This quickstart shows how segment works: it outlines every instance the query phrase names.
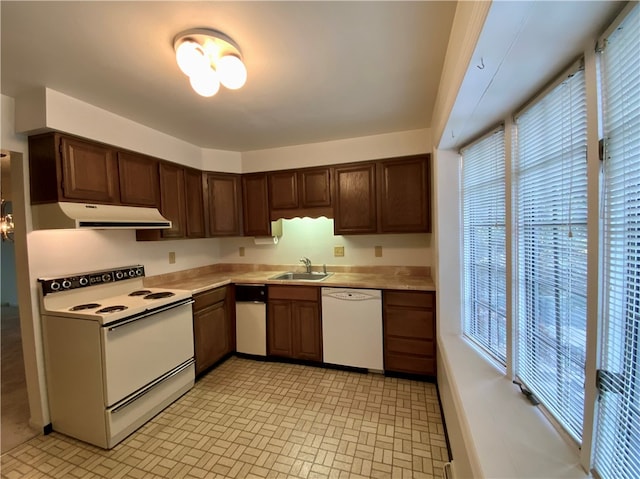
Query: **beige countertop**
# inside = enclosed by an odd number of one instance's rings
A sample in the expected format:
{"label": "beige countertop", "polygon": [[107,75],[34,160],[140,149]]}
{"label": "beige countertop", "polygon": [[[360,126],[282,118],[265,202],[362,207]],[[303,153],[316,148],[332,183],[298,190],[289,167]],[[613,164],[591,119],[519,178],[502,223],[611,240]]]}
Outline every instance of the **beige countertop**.
{"label": "beige countertop", "polygon": [[270,278],[284,272],[291,271],[301,271],[300,266],[274,265],[211,265],[203,267],[155,276],[145,278],[145,285],[149,287],[160,287],[170,289],[178,289],[191,290],[194,294],[229,284],[310,285],[321,287],[339,287],[406,290],[427,291],[435,291],[435,286],[430,275],[430,267],[335,267],[343,271],[332,271],[332,268],[327,268],[332,275],[320,281],[280,280],[274,280]]}

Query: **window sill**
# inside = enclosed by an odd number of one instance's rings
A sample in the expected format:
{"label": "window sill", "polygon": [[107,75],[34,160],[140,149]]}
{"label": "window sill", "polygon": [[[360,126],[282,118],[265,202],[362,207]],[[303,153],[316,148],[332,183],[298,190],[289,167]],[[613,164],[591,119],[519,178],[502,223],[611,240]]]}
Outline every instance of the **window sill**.
{"label": "window sill", "polygon": [[537,407],[532,406],[507,377],[481,356],[475,349],[459,336],[451,334],[439,336],[438,359],[438,383],[440,388],[447,427],[453,451],[453,470],[455,479],[466,477],[483,478],[586,478],[591,477],[580,467],[578,451],[575,446],[567,442]]}

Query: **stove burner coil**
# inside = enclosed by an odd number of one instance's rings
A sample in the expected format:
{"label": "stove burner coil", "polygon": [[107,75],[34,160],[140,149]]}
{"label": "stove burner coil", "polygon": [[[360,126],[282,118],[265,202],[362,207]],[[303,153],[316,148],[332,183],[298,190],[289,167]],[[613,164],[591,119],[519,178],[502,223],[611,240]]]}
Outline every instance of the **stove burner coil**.
{"label": "stove burner coil", "polygon": [[174,293],[166,291],[164,292],[158,292],[149,294],[145,296],[144,295],[144,299],[158,299],[167,298],[175,295],[175,293]]}
{"label": "stove burner coil", "polygon": [[100,304],[96,303],[88,303],[86,304],[82,304],[74,306],[73,307],[68,310],[70,311],[80,311],[84,310],[97,308],[101,306]]}
{"label": "stove burner coil", "polygon": [[142,296],[150,294],[152,292],[149,290],[137,290],[132,292],[127,296]]}
{"label": "stove burner coil", "polygon": [[109,306],[96,311],[96,314],[108,313],[112,313],[122,311],[128,309],[128,307],[123,305],[116,305],[112,306]]}

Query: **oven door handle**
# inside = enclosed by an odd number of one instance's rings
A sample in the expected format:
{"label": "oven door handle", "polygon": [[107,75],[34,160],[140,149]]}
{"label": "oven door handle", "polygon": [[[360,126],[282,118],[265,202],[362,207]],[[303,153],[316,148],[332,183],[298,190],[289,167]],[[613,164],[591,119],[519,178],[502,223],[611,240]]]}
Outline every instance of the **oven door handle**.
{"label": "oven door handle", "polygon": [[161,307],[143,312],[131,317],[122,320],[111,325],[107,326],[109,332],[128,324],[153,315],[173,309],[182,306],[192,304],[196,301],[191,298],[178,302],[174,303]]}
{"label": "oven door handle", "polygon": [[148,393],[157,386],[169,379],[181,373],[195,363],[195,359],[191,358],[186,361],[144,387],[127,397],[118,402],[108,409],[111,413],[115,413],[121,409],[129,405]]}

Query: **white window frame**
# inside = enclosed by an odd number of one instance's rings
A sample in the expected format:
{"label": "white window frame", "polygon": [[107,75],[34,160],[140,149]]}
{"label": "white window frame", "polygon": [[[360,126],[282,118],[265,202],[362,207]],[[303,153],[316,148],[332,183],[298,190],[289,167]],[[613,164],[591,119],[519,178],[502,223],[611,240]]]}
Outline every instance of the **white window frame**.
{"label": "white window frame", "polygon": [[[506,220],[505,135],[504,126],[499,126],[461,149],[462,173],[461,200],[463,222],[462,246],[464,259],[462,269],[464,302],[463,307],[463,335],[486,356],[504,370],[506,366],[509,336],[508,332],[506,298],[508,294],[506,264],[508,256]],[[502,248],[504,257],[502,262],[493,262],[484,269],[480,263],[483,259],[475,256],[485,252],[489,258],[499,253]],[[480,163],[488,162],[477,182],[470,182],[466,176],[467,169],[476,174],[481,170]],[[485,232],[488,236],[486,243],[482,244],[476,240]],[[491,235],[502,230],[502,240],[494,240]],[[474,197],[470,202],[470,195],[472,191],[480,192],[482,196]],[[480,277],[482,268],[487,272],[486,277]],[[495,192],[496,182],[501,182],[501,186]],[[480,210],[486,206],[486,215]],[[505,345],[502,351],[500,344]]]}

